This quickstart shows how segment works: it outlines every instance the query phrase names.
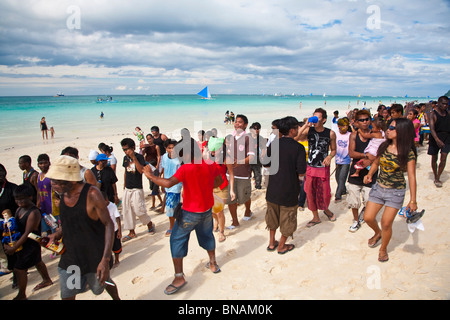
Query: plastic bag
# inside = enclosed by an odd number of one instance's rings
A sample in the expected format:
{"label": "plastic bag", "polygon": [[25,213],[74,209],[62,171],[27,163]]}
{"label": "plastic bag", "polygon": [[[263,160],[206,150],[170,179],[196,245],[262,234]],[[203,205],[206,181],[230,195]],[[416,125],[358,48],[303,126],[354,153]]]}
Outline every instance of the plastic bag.
{"label": "plastic bag", "polygon": [[217,195],[216,194],[212,194],[214,195],[214,204],[212,208],[212,212],[215,214],[221,212],[224,208],[224,204],[225,206],[224,200]]}

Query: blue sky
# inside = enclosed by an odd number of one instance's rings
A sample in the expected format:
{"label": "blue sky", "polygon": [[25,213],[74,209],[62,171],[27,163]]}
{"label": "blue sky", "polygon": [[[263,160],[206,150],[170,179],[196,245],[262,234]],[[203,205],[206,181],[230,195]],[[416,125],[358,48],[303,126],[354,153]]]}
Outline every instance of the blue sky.
{"label": "blue sky", "polygon": [[117,0],[59,1],[1,0],[0,5],[0,95],[53,95],[60,90],[68,95],[91,94],[178,94],[195,93],[208,84],[212,93],[272,94],[276,93],[362,95],[439,96],[450,90],[450,52],[448,42],[450,31],[450,1],[437,0],[425,1],[403,1],[336,0],[324,1],[278,0],[164,0]]}

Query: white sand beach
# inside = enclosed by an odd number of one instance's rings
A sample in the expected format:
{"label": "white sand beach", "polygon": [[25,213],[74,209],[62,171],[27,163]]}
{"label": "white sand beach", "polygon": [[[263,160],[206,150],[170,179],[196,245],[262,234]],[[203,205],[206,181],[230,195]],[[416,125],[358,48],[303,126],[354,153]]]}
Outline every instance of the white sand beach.
{"label": "white sand beach", "polygon": [[[264,218],[266,209],[265,189],[252,191],[252,206],[253,218],[249,221],[242,221],[244,207],[239,206],[240,227],[226,232],[227,240],[221,243],[217,242],[216,255],[222,272],[214,274],[204,266],[208,261],[206,252],[198,246],[196,238],[192,233],[188,255],[184,260],[184,272],[188,283],[182,290],[171,296],[164,295],[164,288],[172,282],[174,272],[169,247],[169,238],[164,236],[169,224],[166,215],[148,211],[156,227],[156,235],[149,235],[141,224],[136,230],[138,237],[123,244],[123,251],[120,257],[121,263],[111,271],[112,279],[117,283],[120,298],[130,300],[144,299],[149,300],[234,300],[353,299],[450,299],[450,235],[448,231],[450,224],[447,203],[450,192],[450,177],[448,166],[442,177],[444,188],[437,189],[433,184],[429,157],[426,153],[426,147],[421,147],[419,155],[417,169],[418,192],[417,199],[419,209],[425,209],[426,213],[422,219],[425,231],[417,230],[411,234],[404,219],[397,216],[393,226],[393,236],[388,248],[390,260],[385,263],[377,262],[378,248],[372,249],[367,246],[367,241],[372,235],[371,229],[365,224],[355,233],[350,233],[348,229],[352,222],[352,216],[344,201],[336,205],[332,199],[330,209],[337,215],[337,221],[332,222],[321,212],[322,223],[310,228],[305,228],[312,215],[308,209],[298,213],[298,227],[289,243],[295,244],[295,249],[284,255],[266,251],[269,237]],[[76,139],[62,142],[57,140],[37,143],[30,147],[2,150],[1,161],[8,171],[7,180],[18,184],[22,183],[22,173],[16,164],[20,155],[27,154],[33,158],[33,166],[37,169],[36,157],[41,153],[48,153],[51,160],[56,158],[63,148],[70,145],[80,149],[80,164],[91,167],[87,158],[90,149],[95,149],[100,141],[113,146],[118,160],[117,170],[119,198],[122,192],[123,183],[122,153],[119,140],[132,134],[116,134],[101,138]],[[42,249],[43,260],[46,264],[54,284],[35,293],[31,290],[42,280],[35,268],[29,270],[27,292],[29,300],[60,300],[57,266],[59,258],[51,259],[49,251]],[[11,275],[0,276],[0,300],[10,300],[18,293],[11,288]],[[98,296],[87,292],[76,297],[80,300],[110,300],[106,292]],[[331,180],[333,194],[337,186],[333,176]],[[144,179],[145,193],[149,194],[148,181]],[[228,226],[231,219],[227,208],[225,212]],[[151,198],[146,196],[148,209],[151,205]],[[407,191],[405,202],[410,199]]]}

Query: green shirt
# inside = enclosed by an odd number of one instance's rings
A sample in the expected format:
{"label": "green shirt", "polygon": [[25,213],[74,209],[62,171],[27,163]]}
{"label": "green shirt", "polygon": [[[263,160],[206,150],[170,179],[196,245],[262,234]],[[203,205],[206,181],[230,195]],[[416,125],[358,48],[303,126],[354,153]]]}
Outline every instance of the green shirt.
{"label": "green shirt", "polygon": [[[386,149],[379,159],[379,164],[380,170],[377,182],[388,188],[401,189],[406,189],[406,183],[403,170],[400,167],[399,161],[397,155],[390,152]],[[416,159],[414,152],[411,150],[408,155],[408,162]]]}

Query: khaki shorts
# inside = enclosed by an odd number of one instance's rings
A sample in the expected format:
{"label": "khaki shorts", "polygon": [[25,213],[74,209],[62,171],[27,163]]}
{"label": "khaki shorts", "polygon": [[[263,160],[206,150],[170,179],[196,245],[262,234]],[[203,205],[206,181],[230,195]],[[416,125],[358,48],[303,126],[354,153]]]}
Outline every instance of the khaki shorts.
{"label": "khaki shorts", "polygon": [[267,209],[266,213],[265,218],[266,223],[269,230],[275,230],[279,227],[282,235],[286,237],[291,237],[297,228],[297,211],[298,205],[290,207],[281,206],[267,201]]}
{"label": "khaki shorts", "polygon": [[359,209],[362,203],[364,207],[369,199],[369,194],[371,190],[371,188],[370,187],[366,187],[362,185],[357,185],[349,183],[347,183],[347,189],[348,195],[346,200],[349,208],[352,208]]}
{"label": "khaki shorts", "polygon": [[251,180],[249,179],[234,179],[234,191],[236,195],[236,199],[234,201],[230,201],[229,204],[234,204],[238,203],[241,204],[245,204],[251,197]]}

